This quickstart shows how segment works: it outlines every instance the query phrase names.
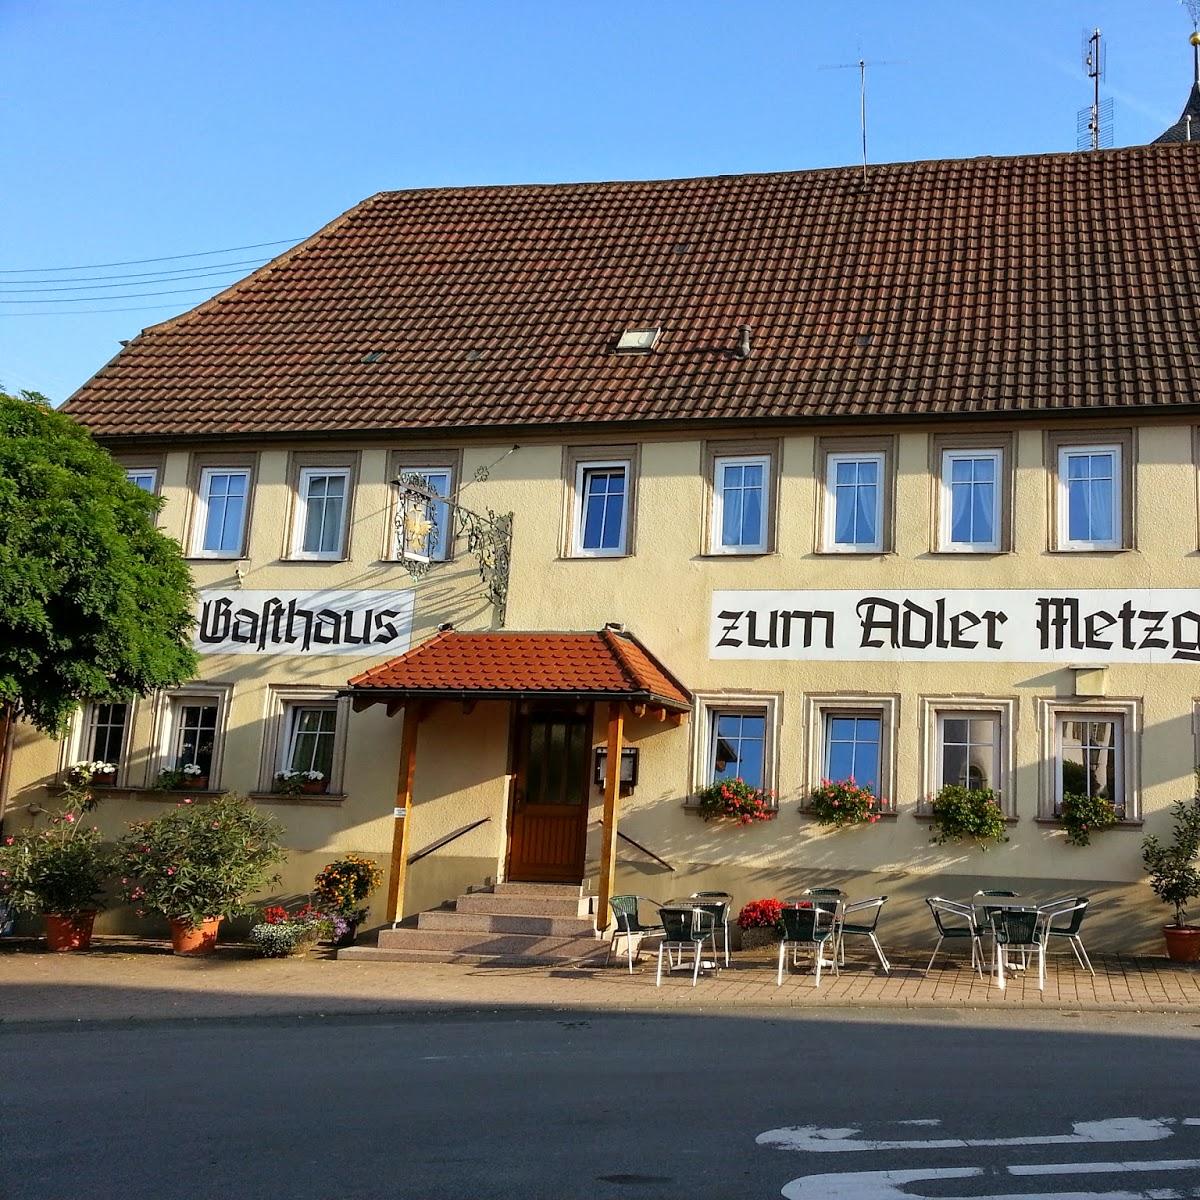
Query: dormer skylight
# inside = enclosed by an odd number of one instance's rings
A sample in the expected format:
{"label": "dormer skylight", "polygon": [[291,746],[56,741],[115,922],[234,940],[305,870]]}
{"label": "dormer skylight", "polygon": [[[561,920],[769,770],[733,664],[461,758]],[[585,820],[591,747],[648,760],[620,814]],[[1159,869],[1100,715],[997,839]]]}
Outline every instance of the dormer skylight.
{"label": "dormer skylight", "polygon": [[615,349],[618,354],[643,354],[650,353],[654,348],[662,332],[660,327],[626,330],[619,336]]}

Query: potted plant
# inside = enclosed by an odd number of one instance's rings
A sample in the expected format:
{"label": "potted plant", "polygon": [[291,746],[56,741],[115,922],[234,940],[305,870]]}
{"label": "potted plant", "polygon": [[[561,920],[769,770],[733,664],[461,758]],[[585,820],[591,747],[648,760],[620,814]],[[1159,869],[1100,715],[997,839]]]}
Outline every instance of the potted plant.
{"label": "potted plant", "polygon": [[68,772],[68,781],[80,787],[95,786],[111,786],[115,784],[117,769],[117,764],[101,761],[83,761],[73,765]]}
{"label": "potted plant", "polygon": [[802,810],[821,824],[839,828],[867,823],[872,824],[880,820],[881,802],[869,786],[859,786],[851,776],[845,780],[835,781],[826,779],[810,791],[807,805]]}
{"label": "potted plant", "polygon": [[252,927],[249,934],[250,942],[262,957],[303,956],[322,938],[335,939],[346,932],[346,922],[340,918],[321,913],[309,902],[294,913],[289,913],[285,907],[278,905],[266,907],[262,913],[262,921]]}
{"label": "potted plant", "polygon": [[11,912],[41,913],[44,921],[47,945],[53,951],[86,950],[90,946],[95,916],[102,904],[100,896],[112,866],[112,851],[106,848],[97,827],[82,819],[97,803],[86,791],[69,784],[62,808],[49,815],[44,826],[29,825],[4,838],[0,850],[0,899]]}
{"label": "potted plant", "polygon": [[275,779],[276,790],[280,793],[289,795],[310,794],[320,794],[326,791],[325,774],[316,770],[301,771],[288,769],[276,774]]}
{"label": "potted plant", "polygon": [[764,898],[748,902],[740,911],[737,918],[737,925],[742,930],[741,943],[743,949],[751,949],[778,943],[782,935],[780,927],[782,904],[777,898]]}
{"label": "potted plant", "polygon": [[170,921],[174,952],[182,954],[201,954],[213,951],[221,919],[249,912],[247,897],[279,879],[271,869],[285,857],[280,844],[281,826],[240,797],[229,795],[199,805],[188,798],[155,818],[133,823],[118,845],[121,885],[127,899],[136,905],[139,915],[156,910]]}
{"label": "potted plant", "polygon": [[769,820],[775,816],[772,792],[749,785],[740,776],[732,779],[719,780],[699,790],[695,797],[700,816],[706,821],[722,818],[734,818],[739,825],[746,825],[756,820]]}
{"label": "potted plant", "polygon": [[161,770],[155,784],[157,790],[206,790],[209,782],[207,771],[196,763],[188,763],[178,768],[169,768]]}
{"label": "potted plant", "polygon": [[1075,792],[1064,792],[1061,809],[1061,821],[1066,831],[1067,843],[1084,847],[1090,844],[1091,835],[1116,825],[1119,819],[1114,806],[1107,798]]}
{"label": "potted plant", "polygon": [[974,841],[982,851],[988,849],[988,843],[1007,842],[1006,823],[997,795],[989,788],[968,788],[961,785],[946,785],[932,799],[930,809],[933,823],[931,841],[939,845],[952,841]]}
{"label": "potted plant", "polygon": [[358,926],[367,915],[366,901],[383,879],[382,871],[373,860],[357,854],[349,854],[326,865],[315,878],[313,895],[317,908],[326,915],[339,918],[346,923],[346,929],[332,938],[335,946],[347,945],[353,942]]}
{"label": "potted plant", "polygon": [[1200,927],[1187,924],[1187,903],[1200,895],[1200,871],[1197,867],[1197,858],[1200,853],[1200,796],[1176,800],[1172,810],[1174,822],[1171,840],[1165,843],[1153,834],[1146,836],[1142,843],[1142,855],[1152,890],[1165,903],[1174,907],[1175,923],[1163,927],[1168,956],[1171,960],[1190,962],[1200,959]]}

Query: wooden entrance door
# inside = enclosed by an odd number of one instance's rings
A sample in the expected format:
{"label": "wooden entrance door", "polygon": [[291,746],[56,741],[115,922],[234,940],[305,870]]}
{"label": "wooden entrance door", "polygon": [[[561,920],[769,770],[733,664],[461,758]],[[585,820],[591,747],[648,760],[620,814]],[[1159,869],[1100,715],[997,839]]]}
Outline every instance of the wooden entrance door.
{"label": "wooden entrance door", "polygon": [[509,880],[579,883],[583,878],[589,781],[588,769],[592,736],[592,715],[584,712],[530,712],[517,715],[515,733],[515,773],[513,805],[510,817],[508,876]]}

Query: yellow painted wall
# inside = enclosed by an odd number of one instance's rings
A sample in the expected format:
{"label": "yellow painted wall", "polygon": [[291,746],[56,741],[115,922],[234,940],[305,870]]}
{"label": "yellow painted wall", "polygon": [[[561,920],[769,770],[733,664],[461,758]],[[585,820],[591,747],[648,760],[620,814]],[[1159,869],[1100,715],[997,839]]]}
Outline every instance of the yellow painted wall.
{"label": "yellow painted wall", "polygon": [[[1140,883],[1139,830],[1104,833],[1086,850],[1067,847],[1058,827],[1037,823],[1040,747],[1034,715],[1038,698],[1072,695],[1074,673],[1059,664],[712,662],[706,651],[710,593],[719,588],[825,589],[1193,587],[1197,576],[1197,487],[1191,426],[1150,419],[1137,424],[1135,478],[1136,549],[1118,553],[1050,553],[1045,426],[1017,426],[1012,553],[973,557],[932,553],[933,479],[928,438],[947,425],[905,428],[898,436],[894,553],[859,557],[817,553],[817,451],[815,434],[764,430],[782,441],[776,552],[752,558],[707,557],[701,540],[708,494],[702,437],[656,434],[641,441],[634,554],[618,559],[563,559],[564,449],[561,439],[527,439],[460,497],[469,507],[517,513],[507,626],[512,629],[597,629],[607,621],[624,622],[690,687],[700,692],[755,691],[781,695],[778,764],[780,816],[744,830],[704,824],[681,805],[691,786],[693,729],[634,720],[629,735],[642,749],[640,785],[623,806],[622,829],[681,869],[677,879],[647,865],[626,845],[620,851],[629,880],[657,870],[649,886],[665,895],[685,877],[732,881],[740,902],[816,872],[862,873],[863,881],[904,880],[914,896],[980,878],[1027,880],[1029,891],[1062,892],[1078,881],[1126,897],[1142,933],[1166,915]],[[492,821],[416,866],[410,906],[435,902],[438,887],[503,870],[508,717],[503,705],[480,705],[471,715],[442,704],[421,733],[413,849],[487,814]],[[934,695],[1014,698],[1017,820],[1006,845],[981,853],[928,844],[928,826],[913,816],[923,785],[920,698]],[[825,833],[795,811],[807,782],[803,698],[814,693],[894,694],[899,697],[895,789],[898,816],[865,830]],[[287,562],[289,446],[261,446],[245,588],[396,588],[412,586],[401,565],[380,561],[388,507],[388,447],[362,444],[349,559],[339,563]],[[316,865],[350,848],[388,858],[401,719],[375,708],[353,716],[348,733],[345,800],[335,805],[274,803],[294,851],[283,894],[304,892]],[[1192,706],[1200,685],[1195,666],[1108,667],[1106,696],[1142,701],[1141,806],[1147,829],[1162,831],[1168,804],[1189,792],[1196,753]],[[243,792],[258,787],[267,684],[293,682],[339,685],[374,659],[206,656],[200,677],[234,685],[222,784]],[[487,628],[492,616],[481,596],[474,563],[461,549],[455,562],[439,566],[417,585],[414,643],[448,620],[463,628]],[[62,758],[56,742],[20,731],[9,808],[46,802]],[[183,540],[190,517],[189,452],[171,447],[165,456],[163,528]],[[111,833],[163,802],[133,795],[106,799],[102,822]],[[129,781],[145,783],[150,702],[137,704]],[[502,457],[511,438],[464,447],[463,479]],[[234,585],[233,564],[196,561],[192,567],[198,587]],[[599,796],[594,790],[589,825],[589,872],[596,870]],[[821,436],[880,433],[876,428],[822,429]],[[1085,421],[1057,425],[1079,431]]]}

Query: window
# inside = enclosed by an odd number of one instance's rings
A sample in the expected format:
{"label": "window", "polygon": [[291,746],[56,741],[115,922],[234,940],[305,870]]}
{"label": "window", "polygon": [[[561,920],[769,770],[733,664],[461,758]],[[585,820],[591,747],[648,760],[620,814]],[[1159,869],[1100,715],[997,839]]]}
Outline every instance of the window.
{"label": "window", "polygon": [[294,534],[293,557],[311,559],[340,559],[344,554],[350,475],[349,468],[302,467],[299,476],[299,491]]}
{"label": "window", "polygon": [[825,526],[824,550],[839,552],[877,552],[883,549],[883,511],[885,459],[883,453],[830,453],[826,460]]}
{"label": "window", "polygon": [[767,549],[768,514],[770,481],[770,457],[765,455],[717,457],[714,461],[714,504],[710,553],[760,553]]}
{"label": "window", "polygon": [[1001,723],[999,715],[980,712],[940,712],[938,716],[938,753],[936,789],[951,785],[975,789],[990,789],[1000,794]]}
{"label": "window", "polygon": [[279,770],[308,771],[319,771],[325,780],[329,780],[333,772],[334,754],[337,731],[337,709],[333,703],[318,706],[297,704],[287,706],[287,737]]}
{"label": "window", "polygon": [[879,795],[881,779],[882,717],[878,714],[828,713],[825,725],[825,744],[822,777],[834,781],[851,780]]}
{"label": "window", "polygon": [[250,474],[249,470],[206,467],[201,470],[195,541],[192,553],[196,556],[223,558],[238,558],[243,554]]}
{"label": "window", "polygon": [[80,758],[85,761],[109,763],[121,767],[129,715],[129,705],[123,702],[101,703],[89,704],[86,711]]}
{"label": "window", "polygon": [[620,556],[627,553],[629,464],[625,462],[580,462],[577,467],[574,553],[579,556],[593,557]]}
{"label": "window", "polygon": [[198,700],[189,702],[180,701],[176,703],[169,768],[178,770],[189,764],[199,765],[203,777],[209,777],[212,772],[216,737],[218,706],[215,700]]}
{"label": "window", "polygon": [[725,693],[698,699],[698,710],[693,726],[695,730],[693,778],[695,787],[701,788],[717,781],[740,778],[751,786],[773,791],[776,786],[776,734],[779,697],[770,695]]}
{"label": "window", "polygon": [[[423,553],[432,561],[447,561],[451,556],[453,534],[450,518],[450,506],[445,503],[431,502],[428,507],[426,517],[433,525]],[[398,469],[399,474],[411,474],[420,477],[431,491],[441,498],[450,498],[453,473],[450,467],[418,467],[401,465]]]}
{"label": "window", "polygon": [[899,704],[898,698],[890,695],[865,697],[848,696],[809,696],[805,698],[807,738],[807,788],[817,787],[824,780],[842,781],[852,778],[857,784],[871,788],[885,811],[893,809],[895,731]]}
{"label": "window", "polygon": [[1054,802],[1054,816],[1061,815],[1064,794],[1069,793],[1108,799],[1122,818],[1125,814],[1125,800],[1123,784],[1123,722],[1119,716],[1090,716],[1083,714],[1059,715],[1056,725],[1057,754],[1055,764],[1056,782]]}
{"label": "window", "polygon": [[232,686],[228,684],[207,683],[202,685],[189,685],[171,692],[159,694],[155,706],[153,743],[156,749],[147,783],[153,786],[160,771],[180,771],[190,763],[200,767],[199,780],[194,774],[186,781],[198,788],[218,789],[222,765],[223,741]]}
{"label": "window", "polygon": [[1063,445],[1058,451],[1058,544],[1060,549],[1089,550],[1117,549],[1123,546],[1121,446],[1116,445]]}
{"label": "window", "polygon": [[1001,543],[1002,453],[998,450],[949,449],[942,452],[942,472],[941,549],[952,551],[998,551]]}
{"label": "window", "polygon": [[153,468],[128,468],[126,472],[126,478],[136,486],[151,494],[155,494],[157,490],[157,470]]}

